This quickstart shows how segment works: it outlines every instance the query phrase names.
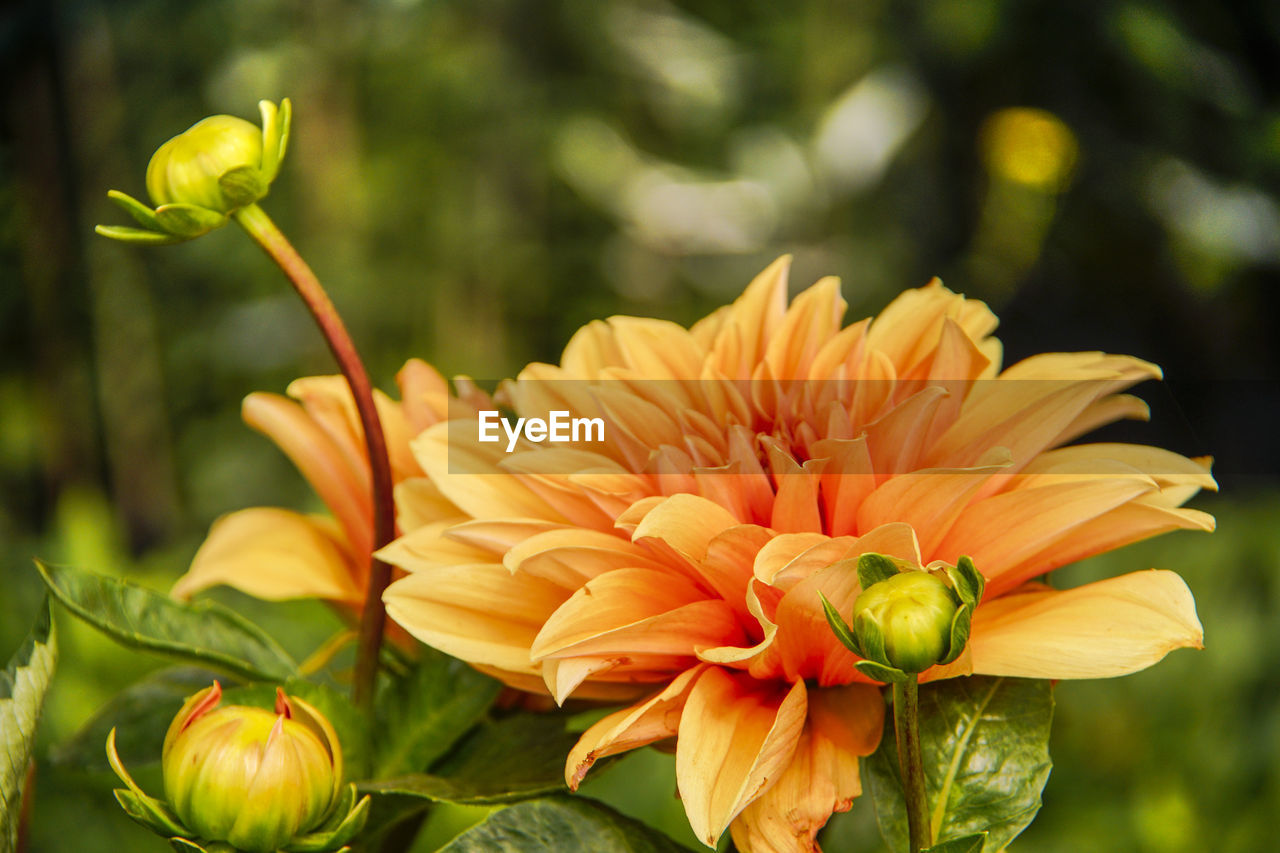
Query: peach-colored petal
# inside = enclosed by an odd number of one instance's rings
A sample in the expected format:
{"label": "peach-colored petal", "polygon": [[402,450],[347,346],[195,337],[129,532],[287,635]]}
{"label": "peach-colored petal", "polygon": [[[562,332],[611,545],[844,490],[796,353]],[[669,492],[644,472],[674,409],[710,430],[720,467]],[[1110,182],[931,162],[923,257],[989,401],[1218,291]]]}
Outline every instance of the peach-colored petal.
{"label": "peach-colored petal", "polygon": [[774,784],[792,759],[807,715],[807,700],[804,682],[797,682],[786,689],[712,667],[701,676],[690,691],[679,725],[676,759],[677,785],[695,836],[713,849],[725,828],[742,810]]}
{"label": "peach-colored petal", "polygon": [[787,278],[791,260],[790,256],[782,256],[757,276],[738,299],[729,308],[711,349],[710,363],[730,379],[751,379],[756,364],[762,359],[770,340],[782,322],[786,312]]}
{"label": "peach-colored petal", "polygon": [[372,547],[372,508],[367,468],[363,464],[352,468],[350,457],[316,421],[298,404],[280,395],[265,393],[252,393],[243,400],[242,417],[246,423],[271,438],[298,468],[342,525],[356,553],[367,553]]}
{"label": "peach-colored petal", "polygon": [[392,583],[383,595],[388,614],[416,638],[457,658],[517,672],[536,673],[528,651],[542,625],[569,595],[562,587],[529,575],[513,575],[500,564],[477,563],[452,565],[420,570]]}
{"label": "peach-colored petal", "polygon": [[818,853],[817,834],[833,813],[847,811],[861,791],[858,757],[870,754],[877,746],[882,733],[885,704],[880,690],[867,684],[810,690],[807,722],[794,755],[777,783],[746,808],[730,826],[734,843],[742,853]]}
{"label": "peach-colored petal", "polygon": [[543,518],[547,520],[563,522],[563,518],[515,478],[501,469],[498,464],[504,454],[499,444],[478,442],[478,421],[464,420],[437,424],[421,434],[411,444],[419,464],[447,499],[471,516],[479,518],[508,517]]}
{"label": "peach-colored petal", "polygon": [[1175,648],[1202,648],[1203,633],[1190,591],[1177,573],[1149,569],[1063,591],[1041,587],[1011,594],[982,605],[975,614],[970,645],[973,672],[1018,677],[1060,679],[1112,677],[1131,673],[1153,665]]}
{"label": "peach-colored petal", "polygon": [[588,581],[604,572],[616,569],[637,567],[659,569],[662,565],[645,550],[618,536],[597,531],[561,528],[533,535],[508,550],[503,557],[504,564],[513,572],[525,572],[551,581],[571,590],[576,590]]}
{"label": "peach-colored petal", "polygon": [[598,759],[649,744],[677,734],[681,714],[689,692],[696,680],[706,669],[705,664],[698,664],[675,677],[665,688],[637,705],[613,713],[596,722],[584,733],[568,756],[565,771],[566,784],[575,791],[591,767]]}
{"label": "peach-colored petal", "polygon": [[215,521],[207,538],[198,551],[188,572],[179,579],[172,590],[174,596],[187,599],[196,592],[215,585],[229,585],[258,598],[273,600],[312,597],[345,602],[359,602],[363,597],[363,581],[368,569],[357,564],[336,524],[330,519],[302,515],[288,510],[272,508],[252,508],[228,514]]}

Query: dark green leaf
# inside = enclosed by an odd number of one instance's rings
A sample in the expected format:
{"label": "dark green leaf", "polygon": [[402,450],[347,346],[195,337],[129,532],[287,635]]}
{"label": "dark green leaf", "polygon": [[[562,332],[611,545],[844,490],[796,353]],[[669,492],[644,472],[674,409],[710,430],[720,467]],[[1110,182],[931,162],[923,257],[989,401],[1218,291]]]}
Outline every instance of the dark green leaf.
{"label": "dark green leaf", "polygon": [[422,658],[408,676],[395,682],[380,695],[378,703],[379,719],[376,779],[424,771],[472,727],[494,700],[502,685],[459,661],[425,648]]}
{"label": "dark green leaf", "polygon": [[37,565],[51,593],[72,613],[124,645],[208,665],[249,680],[280,680],[296,673],[296,663],[269,635],[231,610],[211,602],[184,603],[126,581],[71,568],[54,566],[37,561]]}
{"label": "dark green leaf", "polygon": [[130,768],[159,762],[164,737],[170,723],[187,697],[210,685],[215,675],[210,671],[192,667],[175,667],[154,672],[117,694],[104,706],[74,735],[52,750],[51,759],[55,764],[93,771],[106,771],[109,767],[103,748],[111,728],[117,729],[117,749],[123,763]]}
{"label": "dark green leaf", "polygon": [[369,765],[369,733],[365,719],[351,703],[347,695],[326,685],[313,683],[300,678],[291,678],[282,681],[231,688],[223,692],[222,705],[244,705],[269,709],[274,707],[277,686],[281,686],[288,695],[297,697],[312,705],[330,721],[339,739],[345,766],[344,775],[348,780],[365,778]]}
{"label": "dark green leaf", "polygon": [[[1031,822],[1039,808],[1041,792],[1052,768],[1047,745],[1054,705],[1048,681],[975,676],[945,680],[920,688],[921,748],[935,839],[940,843],[988,831],[987,851],[1001,850]],[[881,831],[893,851],[907,851],[907,829],[891,714],[880,747],[868,762],[870,786]]]}
{"label": "dark green leaf", "polygon": [[564,769],[566,757],[579,735],[565,731],[565,716],[555,714],[524,714],[478,727],[429,773],[413,774],[359,785],[361,792],[472,804],[490,804],[524,799],[564,789]]}
{"label": "dark green leaf", "polygon": [[36,728],[45,695],[51,680],[57,656],[56,642],[51,619],[48,599],[43,602],[31,633],[0,675],[0,828],[0,852],[9,853],[15,849],[24,788],[35,739]]}
{"label": "dark green leaf", "polygon": [[979,833],[943,842],[925,849],[922,853],[982,853],[987,835],[986,833]]}
{"label": "dark green leaf", "polygon": [[876,553],[864,553],[858,559],[858,575],[861,587],[864,591],[874,584],[893,576],[899,573],[899,565],[894,559],[888,556]]}
{"label": "dark green leaf", "polygon": [[828,624],[839,641],[847,648],[855,654],[862,655],[860,647],[850,628],[835,608],[823,594],[819,592],[820,598]]}
{"label": "dark green leaf", "polygon": [[528,801],[495,812],[484,821],[456,838],[442,849],[440,853],[544,853],[551,850],[560,853],[677,853],[688,850],[666,836],[599,803],[585,798],[556,797]]}

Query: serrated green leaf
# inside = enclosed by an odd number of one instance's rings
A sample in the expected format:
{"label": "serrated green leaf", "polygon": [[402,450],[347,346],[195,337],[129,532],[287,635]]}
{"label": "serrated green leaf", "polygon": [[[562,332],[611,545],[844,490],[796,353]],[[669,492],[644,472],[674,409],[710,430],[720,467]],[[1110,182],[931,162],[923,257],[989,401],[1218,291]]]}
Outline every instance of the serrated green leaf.
{"label": "serrated green leaf", "polygon": [[51,619],[49,601],[45,598],[31,632],[0,674],[0,829],[0,852],[9,853],[16,849],[24,786],[34,745],[36,728],[46,692],[52,678],[57,656],[56,640]]}
{"label": "serrated green leaf", "polygon": [[899,566],[897,561],[886,555],[875,553],[863,553],[858,559],[858,575],[861,587],[864,591],[874,584],[893,576],[899,573]]}
{"label": "serrated green leaf", "polygon": [[103,749],[108,732],[114,728],[117,732],[117,750],[125,766],[136,767],[159,762],[165,733],[186,697],[209,685],[215,676],[211,671],[193,667],[172,667],[152,673],[115,695],[74,735],[51,750],[50,759],[57,765],[101,772],[109,767]]}
{"label": "serrated green leaf", "polygon": [[498,695],[502,684],[459,661],[426,648],[421,659],[408,676],[395,682],[380,694],[378,702],[378,745],[375,778],[386,778],[424,771],[470,729]]}
{"label": "serrated green leaf", "polygon": [[476,727],[450,754],[427,773],[412,774],[358,785],[361,792],[467,804],[491,804],[515,801],[563,790],[565,761],[578,736],[565,730],[566,717],[559,714],[522,714]]}
{"label": "serrated green leaf", "polygon": [[440,853],[541,853],[553,850],[559,853],[680,853],[689,850],[666,836],[597,802],[584,798],[555,797],[528,801],[494,812],[484,821],[456,838],[442,849]]}
{"label": "serrated green leaf", "polygon": [[844,646],[855,654],[862,656],[861,648],[851,629],[835,608],[823,594],[819,592],[820,599],[828,624],[837,638]]}
{"label": "serrated green leaf", "polygon": [[986,833],[979,833],[936,844],[926,849],[921,853],[982,853],[987,835]]}
{"label": "serrated green leaf", "polygon": [[[921,748],[934,839],[941,843],[988,831],[987,851],[1000,851],[1032,821],[1041,804],[1040,796],[1051,769],[1048,744],[1054,702],[1048,681],[975,676],[950,679],[921,686],[919,707]],[[876,753],[867,762],[869,782],[882,835],[895,853],[908,850],[907,825],[891,715],[886,716],[886,732]]]}
{"label": "serrated green leaf", "polygon": [[223,691],[222,705],[243,705],[265,708],[274,708],[276,686],[282,687],[288,695],[295,696],[312,705],[329,720],[339,739],[345,766],[344,775],[347,779],[360,779],[367,775],[369,764],[369,731],[366,719],[354,706],[346,694],[326,685],[310,682],[300,678],[289,678],[282,681],[231,688]]}
{"label": "serrated green leaf", "polygon": [[297,673],[296,663],[268,634],[233,611],[211,602],[184,603],[123,580],[37,561],[37,566],[51,593],[72,613],[124,645],[208,665],[247,680],[281,680]]}

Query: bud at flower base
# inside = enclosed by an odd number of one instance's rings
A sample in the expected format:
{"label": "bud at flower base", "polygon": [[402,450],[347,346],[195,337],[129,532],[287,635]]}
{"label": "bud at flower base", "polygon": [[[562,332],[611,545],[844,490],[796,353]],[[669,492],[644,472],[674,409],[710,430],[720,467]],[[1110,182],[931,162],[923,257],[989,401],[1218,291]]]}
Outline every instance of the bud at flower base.
{"label": "bud at flower base", "polygon": [[951,629],[960,601],[946,582],[926,571],[905,571],[887,578],[864,590],[855,602],[851,627],[854,636],[864,649],[883,647],[884,657],[890,665],[906,673],[921,673],[946,657],[951,644]]}

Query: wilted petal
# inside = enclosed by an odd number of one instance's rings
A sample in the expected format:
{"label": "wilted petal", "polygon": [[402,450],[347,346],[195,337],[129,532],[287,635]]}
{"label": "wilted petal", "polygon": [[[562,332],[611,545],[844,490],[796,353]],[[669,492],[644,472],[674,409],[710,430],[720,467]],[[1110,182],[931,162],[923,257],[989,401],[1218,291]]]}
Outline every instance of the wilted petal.
{"label": "wilted petal", "polygon": [[970,648],[974,673],[1019,677],[1059,679],[1112,677],[1131,673],[1153,665],[1175,648],[1202,648],[1203,633],[1189,588],[1177,574],[1157,569],[1107,579],[1061,592],[1040,586],[982,604],[974,618]]}
{"label": "wilted petal", "polygon": [[742,853],[813,853],[819,849],[815,837],[833,813],[847,811],[861,791],[858,758],[874,752],[882,734],[885,705],[880,689],[866,684],[809,691],[808,719],[793,758],[776,784],[748,806],[730,826],[734,843]]}

